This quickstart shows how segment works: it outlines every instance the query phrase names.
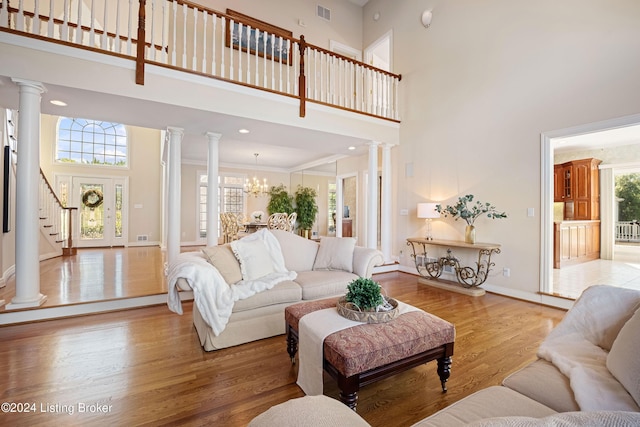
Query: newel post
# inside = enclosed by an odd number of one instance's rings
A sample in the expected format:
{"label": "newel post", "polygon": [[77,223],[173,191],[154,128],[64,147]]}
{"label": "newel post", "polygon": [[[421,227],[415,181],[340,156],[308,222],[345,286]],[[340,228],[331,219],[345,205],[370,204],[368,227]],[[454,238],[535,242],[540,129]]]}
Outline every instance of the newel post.
{"label": "newel post", "polygon": [[300,109],[299,117],[305,117],[306,113],[306,79],[304,71],[305,65],[304,60],[304,56],[307,46],[304,35],[301,35],[300,38],[299,48],[300,52],[300,69],[299,82],[298,89],[299,87]]}
{"label": "newel post", "polygon": [[145,31],[146,11],[146,0],[139,0],[138,25],[137,37],[136,72],[136,84],[144,85],[145,50],[146,44],[145,46],[146,35]]}

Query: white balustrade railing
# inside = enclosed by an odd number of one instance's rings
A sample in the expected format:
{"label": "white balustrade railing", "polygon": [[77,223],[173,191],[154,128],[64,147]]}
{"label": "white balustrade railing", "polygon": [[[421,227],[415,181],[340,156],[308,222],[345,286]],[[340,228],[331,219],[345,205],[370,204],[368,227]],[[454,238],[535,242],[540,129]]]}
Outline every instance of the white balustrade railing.
{"label": "white balustrade railing", "polygon": [[618,221],[616,224],[616,240],[619,241],[636,242],[640,242],[640,223],[637,221]]}
{"label": "white balustrade railing", "polygon": [[[263,22],[230,11],[223,13],[183,0],[0,0],[0,29],[28,35],[133,59],[137,62],[136,81],[144,85],[144,65],[151,64],[211,77],[300,99],[302,116],[304,116],[304,102],[309,101],[393,120],[399,120],[398,108],[399,76],[306,43],[302,35],[298,40],[287,31]],[[138,45],[138,39],[144,39],[144,45]]]}

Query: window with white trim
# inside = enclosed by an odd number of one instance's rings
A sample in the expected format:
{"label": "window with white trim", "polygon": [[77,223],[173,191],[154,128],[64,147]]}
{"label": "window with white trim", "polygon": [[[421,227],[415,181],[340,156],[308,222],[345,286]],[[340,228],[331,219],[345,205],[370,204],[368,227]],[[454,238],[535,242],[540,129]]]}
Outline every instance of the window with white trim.
{"label": "window with white trim", "polygon": [[62,117],[58,122],[55,162],[88,165],[103,165],[119,167],[128,167],[128,147],[127,134],[124,124],[79,118],[72,118]]}
{"label": "window with white trim", "polygon": [[[245,175],[223,174],[218,177],[218,183],[219,187],[218,196],[219,197],[218,204],[220,208],[220,212],[232,212],[237,214],[245,212],[246,201],[245,194],[243,190]],[[206,238],[207,222],[207,197],[208,177],[206,172],[198,172],[198,220],[199,234],[200,238]],[[218,237],[220,237],[221,226],[218,217]]]}

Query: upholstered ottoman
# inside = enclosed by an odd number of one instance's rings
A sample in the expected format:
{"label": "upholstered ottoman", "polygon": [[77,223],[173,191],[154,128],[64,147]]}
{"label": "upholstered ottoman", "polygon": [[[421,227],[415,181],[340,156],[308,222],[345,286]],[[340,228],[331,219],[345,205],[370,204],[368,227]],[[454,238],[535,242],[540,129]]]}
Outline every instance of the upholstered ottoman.
{"label": "upholstered ottoman", "polygon": [[[443,392],[447,392],[446,383],[450,375],[450,368],[455,336],[455,327],[450,323],[421,310],[407,312],[387,323],[375,324],[362,324],[335,332],[325,337],[323,345],[323,368],[338,383],[341,401],[354,410],[357,404],[357,393],[360,387],[430,361],[437,360],[437,372],[440,378]],[[287,350],[294,364],[298,343],[299,320],[305,315],[318,310],[336,307],[337,298],[293,304],[285,309],[285,316],[287,335]]]}

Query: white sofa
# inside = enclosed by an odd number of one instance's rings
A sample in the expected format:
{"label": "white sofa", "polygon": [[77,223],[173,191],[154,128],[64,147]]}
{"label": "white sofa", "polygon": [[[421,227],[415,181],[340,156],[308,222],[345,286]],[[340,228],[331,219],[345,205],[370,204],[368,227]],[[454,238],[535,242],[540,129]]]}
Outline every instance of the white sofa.
{"label": "white sofa", "polygon": [[[477,392],[416,423],[415,427],[495,426],[609,426],[613,427],[640,426],[640,323],[640,291],[599,285],[587,289],[560,323],[548,336],[538,350],[538,359],[505,379],[502,386],[492,386]],[[278,426],[296,425],[281,421],[295,417],[313,419],[315,413],[330,407],[332,411],[351,411],[346,407],[327,402],[327,396],[307,396],[276,405],[254,419],[249,426],[256,427],[271,425],[273,420],[278,420]],[[353,425],[369,425],[362,419],[362,423]]]}
{"label": "white sofa", "polygon": [[[289,305],[304,300],[320,299],[345,294],[347,285],[353,280],[359,277],[371,277],[374,266],[383,264],[382,253],[376,250],[355,246],[355,238],[321,238],[321,242],[306,239],[290,232],[279,230],[264,231],[270,233],[276,238],[280,248],[286,269],[296,273],[295,279],[282,281],[271,288],[244,299],[236,300],[233,304],[231,314],[223,331],[217,335],[205,320],[196,303],[193,308],[193,318],[195,327],[204,350],[209,351],[225,348],[285,333],[284,309]],[[241,287],[242,265],[238,260],[231,248],[232,244],[206,248],[199,252],[186,253],[179,256],[181,263],[190,256],[194,264],[203,269],[214,269],[221,273],[228,286],[236,283]],[[175,286],[182,290],[191,290],[196,285],[180,275],[173,266],[169,266],[169,288]],[[203,263],[201,259],[206,259],[209,263]]]}

